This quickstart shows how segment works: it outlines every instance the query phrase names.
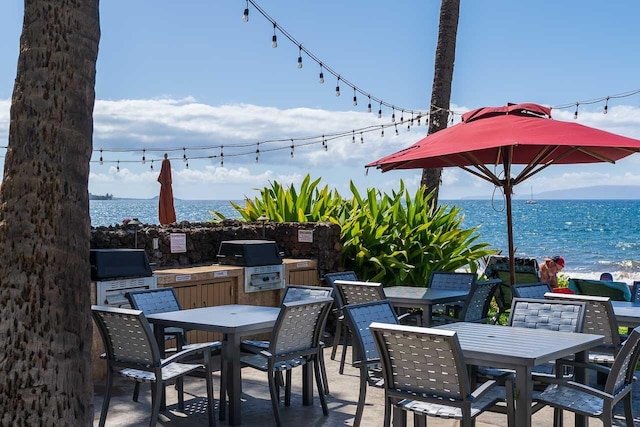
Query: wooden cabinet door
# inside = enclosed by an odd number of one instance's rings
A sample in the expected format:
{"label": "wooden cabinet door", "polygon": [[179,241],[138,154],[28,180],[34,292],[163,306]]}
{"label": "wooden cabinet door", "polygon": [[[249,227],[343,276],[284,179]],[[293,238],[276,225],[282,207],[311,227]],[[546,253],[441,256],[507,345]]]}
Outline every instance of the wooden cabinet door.
{"label": "wooden cabinet door", "polygon": [[[200,289],[200,307],[226,305],[236,303],[236,281],[231,279],[227,280],[217,281],[213,283],[203,283],[199,285]],[[197,336],[197,342],[207,342],[221,340],[222,338],[221,334],[202,331],[198,331]]]}

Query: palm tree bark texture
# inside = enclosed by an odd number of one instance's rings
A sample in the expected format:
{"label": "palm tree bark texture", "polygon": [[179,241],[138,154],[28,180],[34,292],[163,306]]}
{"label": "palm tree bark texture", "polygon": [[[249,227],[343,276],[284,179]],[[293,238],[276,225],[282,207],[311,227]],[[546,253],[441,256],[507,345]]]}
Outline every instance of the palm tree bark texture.
{"label": "palm tree bark texture", "polygon": [[93,393],[90,356],[92,329],[90,313],[90,274],[89,255],[90,229],[88,181],[92,144],[96,65],[100,35],[98,0],[24,0],[24,19],[10,117],[9,140],[0,199],[0,424],[6,426],[90,426],[93,421]]}
{"label": "palm tree bark texture", "polygon": [[[460,0],[442,0],[440,13],[439,30],[435,58],[435,68],[432,92],[428,134],[431,134],[447,127],[448,113],[453,77],[457,32],[459,18]],[[426,189],[425,195],[433,192],[432,204],[437,205],[438,201],[439,187],[441,182],[442,168],[434,168],[430,169],[423,169],[421,183]]]}

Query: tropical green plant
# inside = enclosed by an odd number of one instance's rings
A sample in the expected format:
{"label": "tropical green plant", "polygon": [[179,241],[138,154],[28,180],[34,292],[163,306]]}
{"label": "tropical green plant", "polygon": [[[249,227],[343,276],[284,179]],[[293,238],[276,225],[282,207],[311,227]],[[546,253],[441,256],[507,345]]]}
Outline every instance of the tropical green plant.
{"label": "tropical green plant", "polygon": [[[351,199],[343,199],[336,190],[330,191],[327,186],[318,190],[319,179],[312,181],[308,174],[297,192],[293,185],[287,188],[275,182],[260,191],[260,196],[253,200],[245,199],[245,207],[231,203],[245,221],[255,221],[263,215],[272,221],[319,222],[333,222],[341,226],[342,264],[345,269],[354,270],[358,276],[363,279],[382,282],[386,285],[411,284],[417,286],[426,286],[432,271],[454,271],[461,268],[476,272],[479,260],[495,252],[485,243],[478,243],[478,228],[462,229],[463,216],[460,209],[454,206],[432,206],[430,195],[422,187],[412,195],[405,188],[404,182],[400,180],[400,190],[382,194],[376,189],[368,189],[364,198],[351,181],[350,188],[352,195]],[[221,219],[225,219],[222,214],[211,212]]]}

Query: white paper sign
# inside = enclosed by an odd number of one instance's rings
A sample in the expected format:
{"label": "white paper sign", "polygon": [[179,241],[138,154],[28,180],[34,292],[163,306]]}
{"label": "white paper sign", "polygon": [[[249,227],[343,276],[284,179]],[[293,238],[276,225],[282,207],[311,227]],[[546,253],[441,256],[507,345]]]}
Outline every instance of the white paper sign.
{"label": "white paper sign", "polygon": [[312,243],[313,241],[313,230],[298,230],[298,242],[303,242]]}
{"label": "white paper sign", "polygon": [[186,233],[170,233],[170,249],[171,253],[183,253],[187,252],[186,241]]}

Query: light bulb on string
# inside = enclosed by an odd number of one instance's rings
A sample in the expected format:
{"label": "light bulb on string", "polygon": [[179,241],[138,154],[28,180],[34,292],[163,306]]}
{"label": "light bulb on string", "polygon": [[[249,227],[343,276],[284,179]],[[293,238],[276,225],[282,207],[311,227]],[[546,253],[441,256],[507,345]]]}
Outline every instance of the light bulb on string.
{"label": "light bulb on string", "polygon": [[384,137],[384,125],[381,125],[381,137]]}
{"label": "light bulb on string", "polygon": [[357,102],[356,90],[354,86],[353,106],[357,106],[358,103]]}
{"label": "light bulb on string", "polygon": [[336,89],[335,92],[335,96],[338,97],[340,96],[340,89],[339,85],[340,81],[340,76],[338,76],[337,81]]}
{"label": "light bulb on string", "polygon": [[352,143],[355,143],[355,132],[356,131],[352,130]]}
{"label": "light bulb on string", "polygon": [[224,167],[224,155],[223,150],[224,146],[222,145],[221,144],[220,151],[221,167]]}
{"label": "light bulb on string", "polygon": [[603,112],[603,114],[607,114],[608,112],[608,105],[609,97],[607,97],[606,100]]}
{"label": "light bulb on string", "polygon": [[189,169],[189,165],[188,160],[185,164],[185,168],[188,169]]}
{"label": "light bulb on string", "polygon": [[392,107],[392,112],[391,121],[394,122],[395,122],[395,107]]}
{"label": "light bulb on string", "polygon": [[325,83],[324,82],[323,68],[322,63],[318,64],[320,65],[319,82],[321,84]]}
{"label": "light bulb on string", "polygon": [[579,103],[576,103],[576,107],[574,115],[574,119],[577,119],[578,117],[578,111]]}
{"label": "light bulb on string", "polygon": [[401,110],[401,114],[400,123],[402,124],[404,123],[404,119],[403,114],[404,116],[404,110]]}
{"label": "light bulb on string", "polygon": [[368,95],[369,102],[368,103],[367,112],[370,113],[372,112],[371,97],[372,96]]}
{"label": "light bulb on string", "polygon": [[450,120],[450,124],[453,124],[454,122],[454,115],[453,111],[450,111],[451,118]]}
{"label": "light bulb on string", "polygon": [[183,162],[187,162],[186,147],[183,147]]}
{"label": "light bulb on string", "polygon": [[247,0],[246,5],[246,7],[243,14],[242,21],[246,23],[249,21],[249,4],[248,0]]}
{"label": "light bulb on string", "polygon": [[397,126],[397,124],[395,124],[395,133],[397,137],[399,134]]}
{"label": "light bulb on string", "polygon": [[382,104],[380,101],[380,105],[378,113],[378,118],[382,118],[382,112],[381,108]]}
{"label": "light bulb on string", "polygon": [[150,170],[152,171],[154,170],[153,163],[154,162],[152,159],[150,166]]}
{"label": "light bulb on string", "polygon": [[297,67],[298,69],[302,69],[303,68],[302,59],[302,55],[301,57],[302,51],[302,49],[300,45],[299,48],[299,56],[297,62]]}
{"label": "light bulb on string", "polygon": [[290,157],[293,158],[294,156],[294,143],[292,138],[291,140],[290,153]]}
{"label": "light bulb on string", "polygon": [[360,143],[362,144],[364,143],[363,134],[364,133],[360,132]]}
{"label": "light bulb on string", "polygon": [[417,121],[417,126],[420,126],[421,124],[421,116],[418,116]]}
{"label": "light bulb on string", "polygon": [[410,122],[410,126],[413,126],[414,124],[414,115],[412,111]]}
{"label": "light bulb on string", "polygon": [[100,149],[100,155],[99,164],[102,165],[103,165],[103,151],[104,150]]}
{"label": "light bulb on string", "polygon": [[273,48],[277,48],[278,44],[277,42],[277,38],[276,31],[277,25],[274,21],[273,28],[274,26],[274,32],[272,38],[272,46]]}
{"label": "light bulb on string", "polygon": [[255,160],[257,164],[259,161],[260,150],[259,149],[259,145],[258,143],[256,151],[256,155]]}
{"label": "light bulb on string", "polygon": [[144,165],[146,163],[145,150],[144,148],[142,151],[142,164]]}
{"label": "light bulb on string", "polygon": [[119,159],[117,162],[117,172],[120,172]]}

